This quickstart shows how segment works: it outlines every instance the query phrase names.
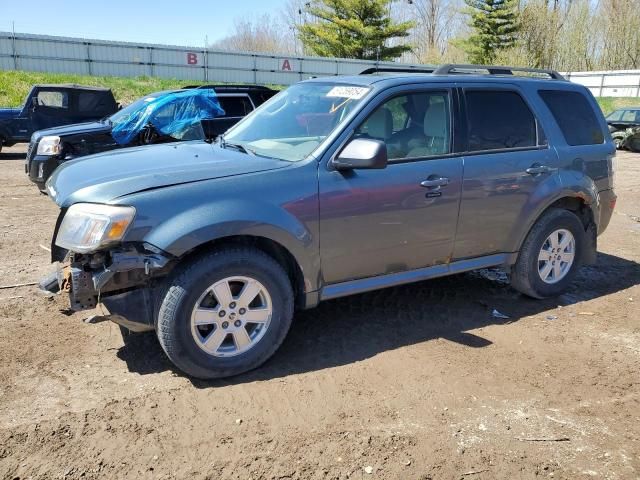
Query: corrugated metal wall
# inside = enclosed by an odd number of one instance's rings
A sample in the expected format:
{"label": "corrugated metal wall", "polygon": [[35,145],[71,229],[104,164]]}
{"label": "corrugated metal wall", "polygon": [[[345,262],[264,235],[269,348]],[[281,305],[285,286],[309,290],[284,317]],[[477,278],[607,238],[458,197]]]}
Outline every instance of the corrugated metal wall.
{"label": "corrugated metal wall", "polygon": [[[0,69],[84,74],[89,75],[134,77],[139,76],[153,76],[194,81],[271,84],[287,85],[312,76],[323,76],[355,74],[373,66],[399,66],[392,62],[382,62],[229,52],[198,48],[107,41],[26,34],[14,34],[0,31]],[[640,70],[627,71],[571,72],[564,74],[572,81],[585,85],[597,96],[611,96],[640,97]],[[404,67],[419,68],[425,66],[414,64],[403,64]]]}
{"label": "corrugated metal wall", "polygon": [[[0,69],[71,73],[90,75],[133,77],[144,75],[195,81],[228,82],[270,84],[290,84],[312,76],[355,74],[373,66],[398,66],[392,62],[379,62],[292,56],[228,52],[209,49],[59,37],[28,34],[0,32]],[[414,64],[402,66],[418,68],[423,66]]]}
{"label": "corrugated metal wall", "polygon": [[568,72],[564,75],[572,81],[588,87],[595,96],[616,97],[640,97],[640,70],[622,70],[620,71],[605,71],[583,72]]}

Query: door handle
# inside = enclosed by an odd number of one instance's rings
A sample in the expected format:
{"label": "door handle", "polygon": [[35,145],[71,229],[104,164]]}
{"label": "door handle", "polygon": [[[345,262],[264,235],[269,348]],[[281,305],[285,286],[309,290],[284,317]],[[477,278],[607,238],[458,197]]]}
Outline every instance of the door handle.
{"label": "door handle", "polygon": [[530,167],[525,170],[527,174],[535,175],[547,173],[548,173],[552,170],[548,167],[543,165],[535,165],[531,167]]}
{"label": "door handle", "polygon": [[441,177],[437,178],[432,178],[423,181],[419,184],[424,187],[440,187],[445,186],[449,184],[449,179],[444,177]]}

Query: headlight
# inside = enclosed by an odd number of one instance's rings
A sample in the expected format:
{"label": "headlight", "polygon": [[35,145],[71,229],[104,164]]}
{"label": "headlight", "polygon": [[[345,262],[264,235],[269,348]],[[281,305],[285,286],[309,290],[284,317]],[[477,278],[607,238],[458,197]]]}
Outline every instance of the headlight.
{"label": "headlight", "polygon": [[62,149],[59,136],[44,136],[39,142],[37,151],[37,155],[56,155],[60,154]]}
{"label": "headlight", "polygon": [[55,243],[61,247],[79,253],[88,253],[121,240],[124,236],[135,215],[135,208],[126,206],[112,206],[108,205],[80,203],[72,205],[66,213],[60,226]]}

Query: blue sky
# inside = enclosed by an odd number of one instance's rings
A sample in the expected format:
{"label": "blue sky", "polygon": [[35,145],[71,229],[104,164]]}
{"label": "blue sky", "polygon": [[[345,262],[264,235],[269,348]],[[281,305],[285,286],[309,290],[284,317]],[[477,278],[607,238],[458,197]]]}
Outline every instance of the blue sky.
{"label": "blue sky", "polygon": [[17,32],[128,41],[196,46],[202,46],[207,35],[210,43],[229,34],[235,18],[251,18],[266,13],[279,14],[286,0],[153,0],[110,0],[106,1],[86,0],[61,0],[56,2],[40,0],[0,0],[0,31],[10,31],[14,20]]}

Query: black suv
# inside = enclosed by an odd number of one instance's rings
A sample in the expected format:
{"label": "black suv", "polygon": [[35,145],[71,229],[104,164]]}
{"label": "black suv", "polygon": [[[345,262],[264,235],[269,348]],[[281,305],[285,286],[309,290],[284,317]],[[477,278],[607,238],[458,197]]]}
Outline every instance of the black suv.
{"label": "black suv", "polygon": [[31,180],[44,192],[45,182],[57,167],[64,162],[92,154],[121,148],[186,140],[213,140],[275,94],[276,90],[261,86],[221,85],[188,86],[178,90],[150,93],[110,116],[91,122],[46,129],[35,132],[32,136],[27,155],[25,170]]}
{"label": "black suv", "polygon": [[111,90],[105,88],[91,87],[75,85],[35,85],[30,91],[22,107],[16,108],[0,108],[0,150],[5,146],[28,142],[33,132],[42,129],[71,124],[96,120],[112,114],[119,109]]}
{"label": "black suv", "polygon": [[486,267],[501,266],[508,270],[513,287],[533,298],[555,296],[567,290],[581,264],[595,262],[597,236],[608,226],[615,203],[612,163],[615,149],[604,118],[589,89],[566,81],[556,72],[507,68],[446,65],[429,74],[316,78],[293,85],[267,102],[227,132],[216,144],[188,142],[117,151],[62,165],[47,182],[48,193],[61,208],[52,243],[53,261],[59,261],[56,288],[69,293],[71,308],[81,310],[103,302],[115,322],[132,330],[155,330],[166,355],[183,371],[200,378],[225,377],[257,367],[273,354],[285,338],[296,308],[310,308],[324,300]]}

